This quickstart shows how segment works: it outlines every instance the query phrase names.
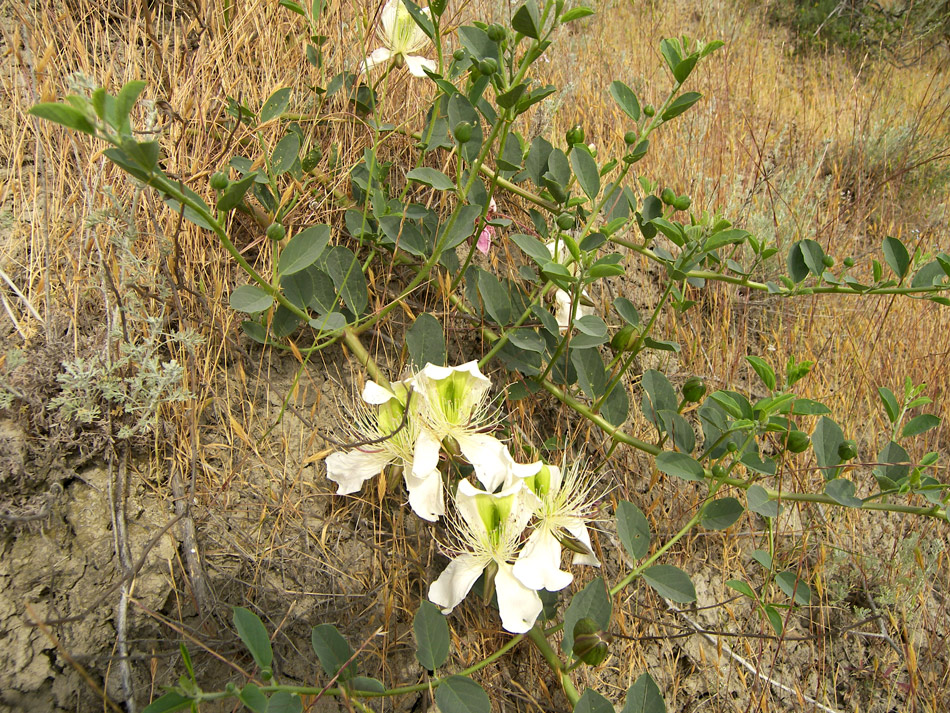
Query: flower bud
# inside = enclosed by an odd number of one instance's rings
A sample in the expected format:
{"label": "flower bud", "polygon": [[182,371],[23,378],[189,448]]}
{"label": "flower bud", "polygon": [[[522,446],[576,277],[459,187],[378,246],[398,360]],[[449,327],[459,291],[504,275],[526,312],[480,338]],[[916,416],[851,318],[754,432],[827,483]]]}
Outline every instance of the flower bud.
{"label": "flower bud", "polygon": [[652,105],[648,104],[643,107],[643,113],[648,117],[653,117],[656,112],[655,108]]}
{"label": "flower bud", "polygon": [[615,334],[610,343],[611,348],[616,352],[628,351],[633,347],[637,340],[638,336],[638,332],[636,328],[630,325],[625,325]]}
{"label": "flower bud", "polygon": [[568,145],[571,146],[584,143],[585,133],[582,127],[579,124],[574,126],[566,132],[565,138]]}
{"label": "flower bud", "polygon": [[461,145],[471,140],[473,132],[473,124],[463,121],[457,124],[453,130],[453,134],[455,138]]}
{"label": "flower bud", "polygon": [[843,263],[845,267],[850,268],[854,266],[855,262],[855,261],[852,257],[848,257],[843,260]]}
{"label": "flower bud", "polygon": [[500,42],[506,39],[507,35],[507,31],[504,26],[498,23],[494,23],[488,27],[487,32],[489,38],[494,42]]}
{"label": "flower bud", "polygon": [[273,223],[266,229],[266,234],[268,238],[276,242],[282,240],[286,235],[286,229],[280,223]]}
{"label": "flower bud", "polygon": [[210,184],[213,189],[217,191],[223,191],[229,186],[230,182],[227,174],[219,171],[213,174],[210,179]]}
{"label": "flower bud", "polygon": [[848,440],[840,443],[838,450],[838,455],[842,462],[846,462],[851,460],[857,456],[856,444],[854,440]]}
{"label": "flower bud", "polygon": [[822,260],[823,265],[826,267],[832,267],[835,263],[833,256],[825,255]]}
{"label": "flower bud", "polygon": [[625,144],[629,146],[635,144],[639,138],[637,132],[633,130],[629,130],[624,135],[624,140]]}
{"label": "flower bud", "polygon": [[466,56],[466,52],[462,49],[458,49],[453,52],[453,59],[458,62],[464,60]]}
{"label": "flower bud", "polygon": [[676,195],[671,188],[668,187],[663,189],[660,196],[662,202],[667,205],[672,205],[676,199]]}
{"label": "flower bud", "polygon": [[682,195],[677,197],[672,204],[675,209],[679,211],[685,211],[690,207],[691,203],[691,199],[686,195]]}
{"label": "flower bud", "polygon": [[486,58],[478,62],[478,69],[480,73],[489,77],[494,74],[498,69],[498,62],[492,58]]}
{"label": "flower bud", "polygon": [[557,217],[556,222],[557,226],[562,230],[568,230],[574,227],[575,223],[574,217],[568,213],[562,213]]}
{"label": "flower bud", "polygon": [[590,617],[584,617],[575,624],[574,631],[574,643],[571,651],[576,657],[588,665],[597,666],[605,660],[608,654],[608,643],[599,631],[595,621]]}
{"label": "flower bud", "polygon": [[682,392],[685,400],[691,403],[698,403],[705,394],[707,389],[704,380],[696,375],[687,379],[682,388]]}

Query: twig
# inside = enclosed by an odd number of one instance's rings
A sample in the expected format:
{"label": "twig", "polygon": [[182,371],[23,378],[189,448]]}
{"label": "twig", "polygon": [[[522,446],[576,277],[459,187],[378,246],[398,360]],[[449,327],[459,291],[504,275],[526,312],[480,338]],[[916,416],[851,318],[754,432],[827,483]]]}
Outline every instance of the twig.
{"label": "twig", "polygon": [[123,577],[120,589],[119,601],[116,608],[115,623],[120,685],[128,713],[135,713],[136,709],[127,641],[128,627],[128,605],[130,589],[132,584],[132,563],[127,528],[126,508],[127,478],[127,447],[123,447],[119,457],[118,467],[114,469],[114,458],[109,458],[109,492],[112,508],[112,520],[115,550]]}

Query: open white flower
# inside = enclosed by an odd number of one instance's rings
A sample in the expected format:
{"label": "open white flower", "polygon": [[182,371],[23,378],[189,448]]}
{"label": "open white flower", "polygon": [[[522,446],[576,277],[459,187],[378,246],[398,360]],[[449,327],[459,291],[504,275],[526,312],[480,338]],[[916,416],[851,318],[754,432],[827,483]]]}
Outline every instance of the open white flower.
{"label": "open white flower", "polygon": [[464,479],[459,485],[455,503],[462,519],[455,522],[455,557],[429,589],[428,597],[447,615],[466,597],[481,574],[486,570],[496,593],[503,629],[513,633],[525,633],[533,626],[543,606],[537,591],[527,587],[514,575],[512,562],[515,557],[520,536],[532,514],[531,509],[525,502],[526,491],[522,482],[518,482],[496,494],[491,494],[480,490]]}
{"label": "open white flower", "polygon": [[562,545],[574,552],[573,564],[586,564],[600,567],[600,563],[593,553],[586,524],[592,516],[591,484],[579,467],[568,468],[565,474],[557,466],[545,465],[535,474],[524,479],[526,488],[535,494],[538,504],[533,514],[538,521],[513,567],[513,573],[525,586],[537,590],[557,591],[569,585],[574,575],[560,569]]}
{"label": "open white flower", "polygon": [[[418,415],[418,399],[410,400],[410,381],[395,383],[391,391],[372,381],[367,382],[362,395],[364,401],[375,409],[358,404],[353,431],[357,438],[368,442],[349,451],[332,453],[326,460],[328,478],[338,484],[337,494],[348,494],[358,491],[365,481],[379,474],[387,465],[394,464],[402,466],[410,504],[414,512],[425,520],[434,521],[444,514],[444,502],[442,478],[438,468],[438,441],[425,430]],[[435,462],[425,457],[420,461],[416,454],[419,450],[427,456],[434,444],[436,451]],[[405,412],[409,403],[409,414]]]}
{"label": "open white flower", "polygon": [[[374,50],[363,64],[367,72],[377,65],[392,61],[398,66],[405,64],[412,75],[419,77],[425,76],[423,68],[435,72],[437,66],[433,61],[414,54],[428,43],[429,39],[418,26],[401,0],[389,0],[382,11],[381,28],[377,30],[377,34],[384,46]],[[429,8],[424,8],[422,12],[429,14]]]}
{"label": "open white flower", "polygon": [[[555,318],[560,331],[566,331],[571,322],[573,295],[559,288],[555,293],[555,301],[556,307]],[[563,241],[551,241],[546,246],[554,261],[565,265],[571,257]],[[586,290],[581,291],[581,301],[578,305],[574,316],[575,320],[595,313],[594,308],[583,304],[584,300],[591,301]],[[571,263],[568,268],[572,275],[576,275],[577,269],[576,263]]]}
{"label": "open white flower", "polygon": [[462,454],[474,468],[476,477],[490,491],[494,491],[511,477],[513,461],[506,446],[497,439],[483,432],[494,424],[488,401],[489,379],[481,374],[475,360],[456,367],[445,367],[428,364],[411,381],[422,402],[419,413],[436,440],[420,444],[416,451],[416,459],[423,469],[438,460],[439,442],[448,437],[456,441]]}

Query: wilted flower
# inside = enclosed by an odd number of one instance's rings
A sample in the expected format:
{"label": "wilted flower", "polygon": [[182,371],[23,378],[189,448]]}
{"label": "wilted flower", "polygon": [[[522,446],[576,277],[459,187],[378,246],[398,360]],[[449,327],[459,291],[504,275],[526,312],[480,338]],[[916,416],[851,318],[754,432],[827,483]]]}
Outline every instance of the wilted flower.
{"label": "wilted flower", "polygon": [[559,591],[571,583],[573,574],[560,570],[562,545],[574,553],[573,564],[601,565],[592,552],[590,536],[586,524],[592,516],[591,484],[578,466],[570,467],[565,473],[555,465],[545,465],[535,474],[524,479],[525,487],[536,496],[537,506],[534,511],[537,523],[514,564],[513,573],[525,586],[537,590]]}
{"label": "wilted flower", "polygon": [[513,633],[525,633],[532,627],[543,608],[538,592],[525,586],[513,573],[512,563],[515,557],[520,536],[531,515],[531,507],[525,504],[526,492],[523,483],[518,482],[496,494],[481,491],[464,479],[459,485],[455,501],[461,519],[455,522],[455,557],[429,589],[429,599],[447,615],[466,597],[479,577],[483,572],[496,593],[503,629]]}
{"label": "wilted flower", "polygon": [[[494,227],[486,223],[478,238],[476,245],[477,249],[484,254],[488,254],[491,246],[491,240],[495,231]],[[486,220],[490,220],[498,209],[494,198],[492,198],[486,216]]]}
{"label": "wilted flower", "polygon": [[[332,453],[326,460],[328,478],[339,484],[337,494],[348,494],[358,491],[365,481],[379,474],[387,465],[394,464],[402,467],[411,507],[423,519],[434,521],[444,514],[443,483],[438,467],[438,442],[433,435],[426,431],[418,415],[418,405],[412,401],[409,380],[395,383],[391,391],[372,381],[367,382],[362,394],[362,399],[376,410],[359,404],[356,409],[354,431],[365,442],[349,451]],[[416,453],[422,451],[427,457],[434,446],[436,454],[435,463],[426,457],[420,459]]]}
{"label": "wilted flower", "polygon": [[[559,289],[555,291],[556,312],[554,317],[561,331],[565,331],[570,326],[573,299],[571,294]],[[552,259],[561,264],[565,264],[570,256],[563,241],[556,242],[552,241],[547,244],[548,251],[552,254]],[[581,291],[581,304],[577,305],[575,319],[596,313],[593,308],[583,304],[583,300],[590,299],[586,290]],[[568,268],[571,274],[576,274],[576,265],[572,263]]]}
{"label": "wilted flower", "polygon": [[[436,71],[436,63],[414,53],[426,45],[428,38],[415,22],[408,10],[401,0],[389,0],[382,11],[381,26],[377,33],[384,46],[374,50],[364,63],[367,72],[376,65],[392,61],[397,66],[406,65],[412,75],[419,77],[425,76],[423,68]],[[427,8],[421,11],[428,14]]]}
{"label": "wilted flower", "polygon": [[445,367],[428,364],[411,381],[421,400],[420,415],[436,439],[419,444],[415,452],[417,466],[424,472],[438,462],[439,442],[447,438],[454,439],[464,457],[474,467],[476,477],[490,491],[495,490],[510,477],[513,461],[506,446],[494,437],[482,431],[494,424],[487,400],[490,380],[481,374],[475,360],[456,367]]}

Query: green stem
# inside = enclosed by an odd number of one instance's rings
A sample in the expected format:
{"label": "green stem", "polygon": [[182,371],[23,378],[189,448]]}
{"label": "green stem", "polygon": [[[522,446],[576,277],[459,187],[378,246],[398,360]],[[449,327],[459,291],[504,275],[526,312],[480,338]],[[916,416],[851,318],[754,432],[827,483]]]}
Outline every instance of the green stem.
{"label": "green stem", "polygon": [[558,677],[565,695],[573,708],[580,696],[565,668],[564,664],[556,652],[547,640],[546,635],[539,623],[535,623],[534,627],[527,632],[527,636],[538,649],[548,665]]}

